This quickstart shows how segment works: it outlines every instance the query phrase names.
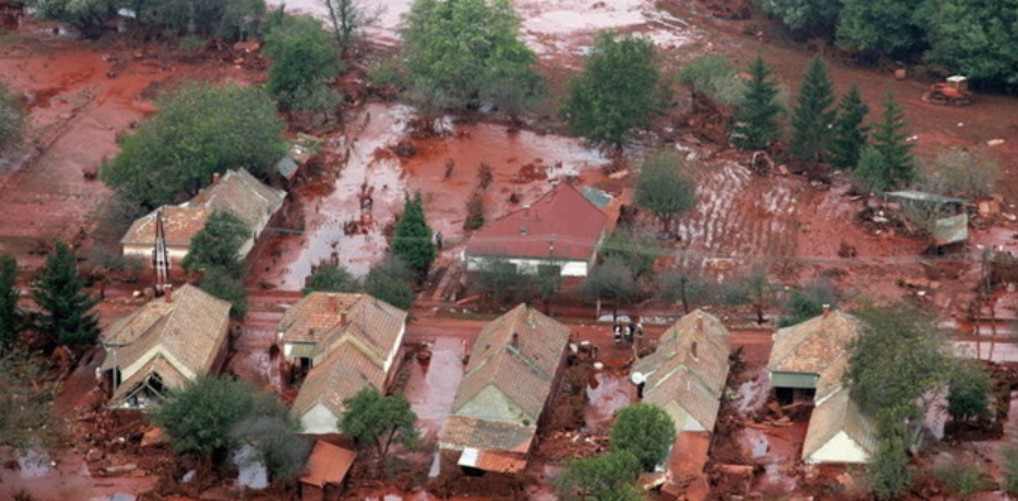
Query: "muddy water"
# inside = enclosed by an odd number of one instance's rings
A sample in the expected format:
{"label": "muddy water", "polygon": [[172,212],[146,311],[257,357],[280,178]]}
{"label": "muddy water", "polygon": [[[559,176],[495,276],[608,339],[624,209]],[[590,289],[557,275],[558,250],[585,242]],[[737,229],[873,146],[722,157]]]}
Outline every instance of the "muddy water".
{"label": "muddy water", "polygon": [[1018,344],[1011,342],[995,342],[983,341],[979,342],[973,341],[956,341],[953,344],[958,352],[965,356],[985,360],[991,360],[997,362],[1018,362]]}
{"label": "muddy water", "polygon": [[66,453],[54,460],[45,455],[31,454],[18,460],[19,469],[0,468],[0,499],[12,499],[15,492],[23,490],[28,493],[37,501],[66,501],[73,500],[106,499],[116,493],[128,493],[139,494],[153,490],[156,483],[155,477],[123,477],[93,478],[81,456],[73,453]]}
{"label": "muddy water", "polygon": [[794,492],[796,487],[796,479],[786,471],[797,463],[802,441],[805,439],[806,423],[802,422],[789,427],[762,430],[748,427],[739,432],[739,440],[747,455],[757,463],[763,466],[763,474],[757,476],[754,481],[753,491],[777,494],[785,494]]}
{"label": "muddy water", "polygon": [[422,433],[424,440],[429,442],[437,439],[438,432],[445,423],[451,411],[456,392],[462,378],[464,367],[462,361],[465,354],[465,342],[461,339],[450,337],[439,337],[431,347],[432,358],[424,364],[413,359],[410,363],[410,377],[405,387],[404,392],[418,418],[417,426]]}
{"label": "muddy water", "polygon": [[589,402],[585,410],[584,417],[588,428],[594,433],[607,433],[615,413],[619,409],[628,405],[636,400],[636,388],[625,375],[602,371],[595,374],[586,390]]}
{"label": "muddy water", "polygon": [[[552,135],[539,135],[525,131],[512,133],[503,126],[484,123],[453,125],[450,135],[414,142],[419,153],[404,162],[390,152],[390,147],[405,139],[407,121],[413,112],[409,107],[386,104],[370,104],[346,124],[347,135],[329,138],[330,147],[348,157],[329,193],[323,196],[311,190],[296,194],[304,201],[305,234],[281,238],[280,248],[284,250],[269,266],[257,266],[260,279],[286,290],[300,289],[313,264],[335,259],[357,277],[365,276],[370,266],[384,257],[388,245],[382,231],[402,209],[404,193],[420,191],[424,200],[426,216],[433,229],[443,234],[446,244],[444,259],[454,259],[458,250],[454,247],[462,240],[466,201],[476,188],[478,166],[483,162],[492,167],[494,181],[485,192],[487,217],[492,220],[510,209],[509,198],[514,193],[524,205],[551,188],[551,182],[565,175],[578,175],[581,182],[592,183],[604,178],[599,168],[607,162],[600,153],[584,146],[579,140]],[[363,219],[359,200],[363,189],[370,190],[373,201],[368,220]],[[346,236],[343,225],[350,220],[368,221],[361,233]],[[454,166],[447,177],[447,165]]]}

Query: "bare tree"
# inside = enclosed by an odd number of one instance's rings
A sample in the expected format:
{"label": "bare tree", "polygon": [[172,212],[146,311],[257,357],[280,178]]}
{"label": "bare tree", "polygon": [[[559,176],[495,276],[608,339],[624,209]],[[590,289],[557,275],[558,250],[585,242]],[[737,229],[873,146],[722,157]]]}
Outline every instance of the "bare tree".
{"label": "bare tree", "polygon": [[373,25],[378,19],[382,12],[382,6],[368,10],[359,0],[322,0],[329,13],[329,17],[334,29],[337,40],[344,50],[357,36],[359,31],[366,27]]}

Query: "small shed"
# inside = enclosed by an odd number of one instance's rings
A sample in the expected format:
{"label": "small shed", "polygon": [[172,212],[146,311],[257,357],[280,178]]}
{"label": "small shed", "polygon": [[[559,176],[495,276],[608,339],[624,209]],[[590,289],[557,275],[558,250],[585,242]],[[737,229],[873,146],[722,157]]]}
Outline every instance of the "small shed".
{"label": "small shed", "polygon": [[342,485],[356,457],[356,452],[319,440],[315,444],[307,462],[304,473],[299,480],[301,488],[300,495],[301,501],[321,501],[338,500],[342,491]]}
{"label": "small shed", "polygon": [[932,234],[935,246],[940,247],[951,244],[966,241],[968,237],[968,213],[964,210],[968,202],[962,199],[947,197],[923,192],[906,190],[886,193],[886,198],[900,207],[901,220],[908,226],[912,226],[927,230]]}

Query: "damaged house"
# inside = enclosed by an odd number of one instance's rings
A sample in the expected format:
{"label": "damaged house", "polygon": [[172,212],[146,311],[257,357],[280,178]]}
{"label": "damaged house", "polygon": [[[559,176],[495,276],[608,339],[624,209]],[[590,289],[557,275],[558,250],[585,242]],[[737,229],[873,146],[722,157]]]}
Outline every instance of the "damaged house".
{"label": "damaged house", "polygon": [[597,257],[597,249],[605,235],[608,216],[594,205],[574,186],[564,183],[556,186],[533,203],[486,224],[473,234],[461,256],[468,271],[485,271],[491,266],[511,265],[516,272],[528,274],[553,274],[566,277],[586,277]]}
{"label": "damaged house", "polygon": [[779,395],[813,399],[814,404],[802,453],[803,460],[808,463],[866,463],[876,450],[876,429],[871,419],[863,414],[841,382],[847,367],[849,354],[847,350],[849,343],[855,338],[862,326],[861,322],[852,315],[826,307],[823,314],[801,323],[777,331],[768,365],[771,384]]}
{"label": "damaged house", "polygon": [[704,499],[710,488],[707,477],[702,472],[708,460],[708,454],[730,368],[730,333],[717,317],[696,309],[680,319],[660,336],[655,353],[636,361],[631,369],[630,380],[639,387],[643,403],[652,404],[664,410],[672,420],[676,429],[675,443],[666,468],[666,478],[662,490],[673,495],[683,491],[688,499]]}
{"label": "damaged house", "polygon": [[191,285],[185,285],[176,291],[168,289],[163,297],[152,300],[136,312],[115,322],[103,333],[102,344],[107,353],[101,370],[111,394],[110,407],[143,408],[161,399],[167,391],[181,387],[201,374],[213,374],[221,368],[228,350],[230,303],[216,298]]}
{"label": "damaged house", "polygon": [[454,456],[458,465],[468,469],[502,473],[518,473],[524,469],[546,407],[558,384],[570,334],[569,328],[534,309],[522,304],[484,326],[476,340],[452,409],[452,413],[439,435],[439,447]]}
{"label": "damaged house", "polygon": [[371,386],[383,394],[396,375],[403,356],[402,343],[405,332],[406,312],[366,294],[313,292],[287,310],[279,326],[278,334],[284,356],[296,373],[306,376],[291,410],[294,416],[300,420],[306,433],[317,434],[338,433],[337,422],[344,410],[343,400],[353,396],[364,387]]}
{"label": "damaged house", "polygon": [[253,248],[258,238],[283,207],[287,192],[267,186],[244,169],[228,170],[223,176],[216,175],[212,184],[189,201],[179,206],[164,206],[134,221],[121,240],[122,252],[124,256],[136,256],[146,260],[151,259],[155,247],[157,214],[161,212],[167,248],[171,260],[178,262],[184,258],[189,250],[191,241],[197,233],[203,229],[209,216],[216,211],[230,212],[244,222],[251,234],[239,250],[239,259],[245,259]]}

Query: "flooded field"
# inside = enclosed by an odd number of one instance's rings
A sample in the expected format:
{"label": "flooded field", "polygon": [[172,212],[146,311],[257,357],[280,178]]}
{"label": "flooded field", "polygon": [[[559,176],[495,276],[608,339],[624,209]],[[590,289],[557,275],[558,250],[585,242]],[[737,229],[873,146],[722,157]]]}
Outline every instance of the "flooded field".
{"label": "flooded field", "polygon": [[[411,108],[385,104],[369,104],[349,122],[348,134],[327,138],[328,145],[348,160],[330,167],[339,172],[334,184],[298,191],[304,210],[305,230],[301,235],[277,235],[272,256],[262,255],[257,268],[261,280],[287,290],[298,290],[314,264],[335,259],[357,277],[365,276],[370,266],[384,258],[387,247],[383,232],[402,210],[404,195],[415,192],[422,194],[429,223],[436,232],[441,232],[447,245],[443,257],[454,260],[456,244],[462,242],[466,202],[477,186],[477,170],[482,162],[492,167],[493,181],[485,192],[487,218],[496,218],[514,207],[508,199],[515,194],[518,207],[536,198],[551,188],[551,181],[566,175],[578,177],[581,183],[594,183],[604,178],[598,168],[607,162],[598,151],[587,148],[577,139],[525,131],[511,132],[504,126],[486,123],[449,125],[449,135],[412,142],[417,153],[406,160],[396,156],[391,149],[402,141],[408,141],[407,123],[413,112]],[[369,193],[372,200],[370,208],[362,209],[360,201],[364,193]],[[357,222],[357,232],[349,232],[349,221]]]}

